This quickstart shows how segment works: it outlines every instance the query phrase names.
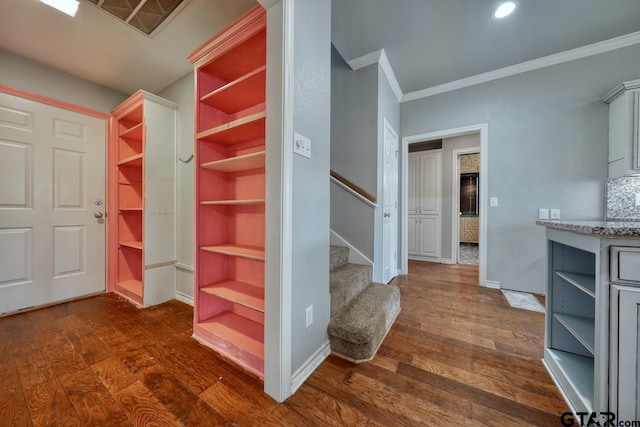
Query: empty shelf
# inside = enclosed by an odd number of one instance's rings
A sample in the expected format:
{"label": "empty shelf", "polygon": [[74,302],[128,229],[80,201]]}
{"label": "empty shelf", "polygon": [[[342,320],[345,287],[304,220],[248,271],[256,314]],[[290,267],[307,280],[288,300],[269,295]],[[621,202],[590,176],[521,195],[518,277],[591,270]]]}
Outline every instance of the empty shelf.
{"label": "empty shelf", "polygon": [[585,346],[590,353],[595,354],[594,348],[595,336],[595,328],[594,319],[590,318],[559,313],[554,313],[554,317],[567,328],[567,330]]}
{"label": "empty shelf", "polygon": [[556,375],[560,374],[563,378],[557,379],[560,384],[568,384],[579,399],[582,407],[576,405],[578,412],[583,408],[587,411],[592,411],[595,409],[593,405],[594,397],[594,359],[558,350],[547,348],[545,351],[545,359],[551,370]]}
{"label": "empty shelf", "polygon": [[142,166],[143,153],[139,153],[139,154],[134,155],[118,161],[117,165],[120,166]]}
{"label": "empty shelf", "polygon": [[143,284],[141,280],[135,279],[132,279],[119,282],[115,285],[122,290],[124,290],[130,293],[142,297]]}
{"label": "empty shelf", "polygon": [[266,113],[263,111],[221,125],[205,131],[196,134],[196,139],[225,144],[235,144],[241,142],[254,140],[265,136],[265,121]]}
{"label": "empty shelf", "polygon": [[264,329],[263,325],[231,312],[224,312],[202,322],[196,323],[197,327],[201,328],[221,339],[232,344],[236,347],[251,354],[261,360],[264,360]]}
{"label": "empty shelf", "polygon": [[236,172],[254,169],[263,168],[265,167],[265,151],[253,153],[248,154],[205,163],[199,165],[203,168],[223,172]]}
{"label": "empty shelf", "polygon": [[140,123],[120,133],[120,138],[130,139],[138,141],[142,140],[143,123]]}
{"label": "empty shelf", "polygon": [[589,295],[595,298],[595,276],[586,274],[566,272],[564,271],[555,271],[555,274],[567,281]]}
{"label": "empty shelf", "polygon": [[136,207],[134,208],[121,208],[118,210],[122,213],[137,212],[141,213],[143,210],[143,208],[141,207]]}
{"label": "empty shelf", "polygon": [[242,282],[231,280],[227,280],[200,288],[201,291],[209,294],[214,295],[264,313],[264,288]]}
{"label": "empty shelf", "polygon": [[266,199],[239,199],[237,200],[215,200],[201,201],[200,204],[203,205],[239,205],[260,204],[264,204]]}
{"label": "empty shelf", "polygon": [[219,88],[200,98],[202,102],[228,114],[232,114],[265,101],[266,71],[266,66],[263,65],[243,76]]}
{"label": "empty shelf", "polygon": [[261,260],[265,260],[265,253],[264,248],[254,247],[241,245],[225,244],[226,245],[205,246],[201,247],[202,250],[214,253],[218,253],[226,255],[237,256],[250,259]]}
{"label": "empty shelf", "polygon": [[129,241],[127,242],[120,242],[119,245],[122,246],[135,249],[142,250],[143,248],[143,243],[140,241]]}

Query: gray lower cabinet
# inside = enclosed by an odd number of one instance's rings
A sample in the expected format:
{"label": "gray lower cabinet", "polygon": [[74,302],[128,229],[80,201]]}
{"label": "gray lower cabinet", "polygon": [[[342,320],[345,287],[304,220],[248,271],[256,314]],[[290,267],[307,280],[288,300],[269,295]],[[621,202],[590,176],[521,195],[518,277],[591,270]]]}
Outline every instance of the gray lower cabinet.
{"label": "gray lower cabinet", "polygon": [[610,405],[611,411],[616,413],[619,420],[640,420],[640,411],[638,398],[640,394],[640,361],[638,354],[640,339],[640,248],[616,246],[611,249],[611,315],[610,319],[611,329],[611,350]]}
{"label": "gray lower cabinet", "polygon": [[603,283],[601,279],[601,267],[603,262],[601,240],[598,238],[548,229],[548,272],[546,310],[546,321],[544,362],[572,409],[579,412],[606,411],[608,406],[606,390],[607,378],[607,359],[606,318],[607,310],[603,303],[608,299],[603,294]]}

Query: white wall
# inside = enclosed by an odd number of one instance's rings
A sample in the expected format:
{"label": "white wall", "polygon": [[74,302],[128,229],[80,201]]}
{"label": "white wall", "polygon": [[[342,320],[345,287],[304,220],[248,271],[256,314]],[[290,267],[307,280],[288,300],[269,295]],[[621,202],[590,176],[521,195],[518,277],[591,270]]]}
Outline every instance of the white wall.
{"label": "white wall", "polygon": [[128,97],[128,95],[100,86],[80,78],[14,54],[4,50],[0,50],[0,84],[23,90],[105,113],[108,113]]}
{"label": "white wall", "polygon": [[194,219],[195,221],[194,202],[194,159],[184,162],[178,159],[188,159],[194,151],[194,88],[195,80],[192,71],[162,91],[159,95],[174,102],[179,105],[177,116],[176,167],[176,259],[178,263],[176,270],[176,295],[185,302],[192,302],[194,297],[194,276],[193,271],[195,244]]}
{"label": "white wall", "polygon": [[599,98],[620,82],[640,78],[640,45],[630,47],[414,101],[401,104],[401,136],[415,135],[488,122],[488,170],[482,173],[487,180],[489,197],[499,197],[499,206],[488,208],[487,265],[487,279],[501,283],[502,288],[543,293],[545,280],[545,229],[535,225],[538,208],[559,208],[563,219],[602,219],[604,208],[604,182],[607,174],[608,108]]}

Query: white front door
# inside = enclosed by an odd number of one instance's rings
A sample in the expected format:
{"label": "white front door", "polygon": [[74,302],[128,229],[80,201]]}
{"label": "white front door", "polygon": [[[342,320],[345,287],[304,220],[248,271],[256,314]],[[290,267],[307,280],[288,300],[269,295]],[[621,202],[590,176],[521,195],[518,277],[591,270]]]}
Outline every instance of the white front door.
{"label": "white front door", "polygon": [[397,275],[397,250],[398,246],[397,237],[397,228],[398,224],[397,220],[398,168],[398,136],[386,120],[384,122],[384,160],[383,185],[383,282],[387,283]]}
{"label": "white front door", "polygon": [[0,92],[0,314],[105,291],[105,218],[97,218],[93,215],[105,212],[105,154],[107,125],[105,120],[55,107]]}

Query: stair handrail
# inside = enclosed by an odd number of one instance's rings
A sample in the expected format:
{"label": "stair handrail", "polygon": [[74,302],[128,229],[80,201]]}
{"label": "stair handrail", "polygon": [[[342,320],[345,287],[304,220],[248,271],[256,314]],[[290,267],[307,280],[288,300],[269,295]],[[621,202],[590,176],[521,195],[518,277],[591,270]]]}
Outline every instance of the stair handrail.
{"label": "stair handrail", "polygon": [[335,183],[342,188],[348,192],[355,196],[366,204],[372,207],[377,208],[376,197],[366,191],[335,171],[330,169],[330,177],[331,181]]}

